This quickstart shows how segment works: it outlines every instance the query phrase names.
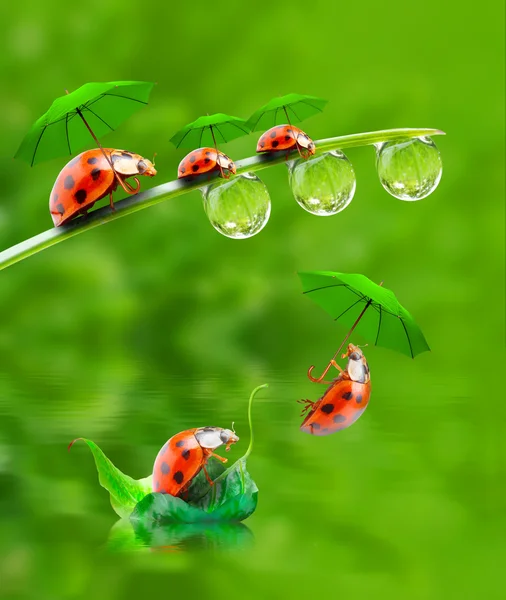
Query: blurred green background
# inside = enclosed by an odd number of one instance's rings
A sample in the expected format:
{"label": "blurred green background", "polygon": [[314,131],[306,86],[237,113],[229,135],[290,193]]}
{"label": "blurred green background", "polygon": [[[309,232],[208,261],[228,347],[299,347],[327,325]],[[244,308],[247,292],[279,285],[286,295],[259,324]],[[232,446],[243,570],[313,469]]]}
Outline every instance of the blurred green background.
{"label": "blurred green background", "polygon": [[[443,178],[436,192],[421,202],[406,203],[389,196],[378,183],[372,147],[347,151],[357,174],[356,198],[344,212],[328,219],[307,214],[293,200],[283,165],[258,172],[270,191],[273,207],[268,227],[251,240],[235,241],[219,235],[208,223],[197,191],[66,241],[0,273],[0,596],[3,600],[88,598],[110,600],[150,596],[302,598],[314,596],[400,599],[499,598],[504,554],[504,349],[504,5],[498,1],[476,4],[386,2],[337,3],[332,1],[217,3],[41,2],[3,3],[0,101],[2,198],[0,204],[0,249],[51,227],[47,197],[66,157],[32,168],[11,159],[27,129],[58,95],[87,81],[137,79],[158,81],[150,104],[103,141],[156,159],[160,174],[142,188],[172,180],[183,154],[167,142],[178,128],[202,114],[220,111],[246,117],[271,97],[293,91],[330,99],[325,113],[301,124],[313,139],[393,127],[438,127],[448,134],[434,139],[443,157]],[[65,445],[77,435],[94,439],[121,469],[135,477],[148,475],[159,447],[175,432],[201,424],[228,427],[233,419],[242,441],[229,458],[240,457],[247,445],[246,401],[252,387],[269,382],[254,408],[257,440],[248,466],[260,489],[258,510],[235,537],[206,532],[189,552],[112,552],[103,549],[116,518],[97,479],[90,452],[81,444],[67,454]],[[305,378],[308,365],[324,366],[344,331],[300,293],[296,271],[312,269],[361,272],[393,289],[424,330],[432,350],[413,361],[382,348],[367,348],[374,390],[368,410],[353,427],[324,439],[301,434],[298,398],[317,398],[322,391]],[[257,134],[223,147],[233,159],[253,155]]]}

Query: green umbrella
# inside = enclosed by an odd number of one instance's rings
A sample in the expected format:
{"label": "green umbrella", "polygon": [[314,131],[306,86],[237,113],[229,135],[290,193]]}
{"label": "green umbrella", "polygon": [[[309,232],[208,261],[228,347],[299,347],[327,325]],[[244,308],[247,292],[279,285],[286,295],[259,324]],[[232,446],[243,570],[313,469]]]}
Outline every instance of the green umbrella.
{"label": "green umbrella", "polygon": [[430,350],[422,332],[408,311],[401,306],[393,292],[373,282],[364,275],[322,271],[299,272],[304,293],[308,295],[334,318],[350,328],[348,333],[321,377],[315,380],[311,375],[313,367],[309,369],[308,375],[312,381],[321,381],[329,370],[351,333],[355,330],[374,344],[394,350],[414,358],[417,354]]}
{"label": "green umbrella", "polygon": [[312,96],[291,93],[280,97],[274,98],[269,102],[251,115],[247,122],[250,131],[264,131],[278,125],[285,124],[286,120],[291,125],[302,121],[322,111],[328,101]]}
{"label": "green umbrella", "polygon": [[218,143],[225,143],[242,136],[250,133],[245,120],[232,116],[221,113],[203,116],[179,130],[170,140],[175,146],[190,149],[192,150],[204,146],[213,146],[216,148]]}
{"label": "green umbrella", "polygon": [[[149,96],[154,84],[149,82],[131,81],[118,81],[103,83],[87,83],[74,91],[56,99],[47,111],[37,120],[23,140],[15,156],[26,161],[32,166],[42,161],[65,155],[70,155],[88,145],[90,134],[104,153],[105,157],[112,166],[110,159],[101,146],[98,137],[116,129],[120,124],[148,102]],[[121,181],[120,177],[116,174],[118,181],[129,194],[137,191]]]}

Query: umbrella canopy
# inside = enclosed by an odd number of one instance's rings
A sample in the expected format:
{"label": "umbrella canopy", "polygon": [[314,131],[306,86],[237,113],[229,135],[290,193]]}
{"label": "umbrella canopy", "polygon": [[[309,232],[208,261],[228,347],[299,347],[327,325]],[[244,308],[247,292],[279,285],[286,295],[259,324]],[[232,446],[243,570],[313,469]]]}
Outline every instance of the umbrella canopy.
{"label": "umbrella canopy", "polygon": [[299,272],[304,292],[335,319],[351,329],[345,341],[354,329],[371,343],[397,351],[413,358],[418,354],[430,350],[423,334],[411,315],[399,302],[392,291],[374,283],[364,275],[322,271],[316,272]]}
{"label": "umbrella canopy", "polygon": [[23,140],[15,156],[26,161],[32,166],[43,161],[66,155],[70,155],[89,145],[91,131],[95,139],[115,130],[120,124],[147,103],[154,83],[134,81],[118,81],[105,83],[87,83],[74,91],[56,99],[47,112],[38,119]]}
{"label": "umbrella canopy", "polygon": [[221,113],[217,113],[212,115],[201,116],[195,121],[187,125],[177,132],[170,140],[175,146],[189,149],[193,149],[205,146],[216,146],[250,133],[245,120],[232,116]]}
{"label": "umbrella canopy", "polygon": [[273,99],[250,116],[247,122],[250,131],[263,131],[271,128],[277,125],[285,124],[287,121],[291,124],[300,122],[322,111],[328,101],[313,96],[294,94],[293,93],[278,97]]}

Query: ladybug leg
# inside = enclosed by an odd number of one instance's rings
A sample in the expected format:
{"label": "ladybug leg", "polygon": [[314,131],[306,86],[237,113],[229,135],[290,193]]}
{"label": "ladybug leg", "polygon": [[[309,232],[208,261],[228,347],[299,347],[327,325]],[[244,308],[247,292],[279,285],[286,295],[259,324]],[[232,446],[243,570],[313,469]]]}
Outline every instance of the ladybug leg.
{"label": "ladybug leg", "polygon": [[205,466],[204,464],[203,466],[203,470],[207,480],[212,487],[214,484],[214,483],[209,476],[209,475]]}
{"label": "ladybug leg", "polygon": [[110,204],[111,210],[115,212],[115,209],[113,199],[113,194],[111,189],[109,193],[110,200]]}
{"label": "ladybug leg", "polygon": [[337,362],[333,359],[330,361],[332,365],[333,366],[337,369],[338,369],[340,373],[344,373],[344,371]]}
{"label": "ladybug leg", "polygon": [[304,405],[304,407],[301,412],[301,417],[311,411],[314,407],[315,402],[312,401],[308,399],[300,399],[296,402]]}
{"label": "ladybug leg", "polygon": [[223,463],[227,463],[228,461],[228,459],[220,456],[216,454],[211,452],[209,455],[219,460]]}

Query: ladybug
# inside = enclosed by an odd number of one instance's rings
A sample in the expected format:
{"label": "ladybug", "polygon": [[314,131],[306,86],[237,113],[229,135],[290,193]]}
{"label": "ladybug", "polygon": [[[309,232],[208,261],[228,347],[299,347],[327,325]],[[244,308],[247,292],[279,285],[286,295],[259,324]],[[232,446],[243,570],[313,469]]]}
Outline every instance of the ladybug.
{"label": "ladybug", "polygon": [[152,486],[153,492],[159,492],[176,496],[181,496],[188,488],[193,478],[203,469],[207,479],[211,485],[213,484],[205,467],[208,459],[213,456],[224,463],[228,460],[213,453],[215,449],[225,444],[227,452],[231,445],[239,441],[239,437],[232,430],[215,427],[204,427],[186,430],[171,437],[160,450],[155,460],[153,471],[153,479]]}
{"label": "ladybug", "polygon": [[297,149],[300,155],[307,158],[315,153],[315,144],[307,134],[301,130],[291,125],[280,125],[273,127],[265,132],[259,139],[257,146],[256,152],[275,152],[284,151],[288,154],[292,149]]}
{"label": "ladybug", "polygon": [[342,358],[348,357],[347,367],[344,371],[335,363],[333,363],[341,372],[337,379],[333,381],[326,391],[322,398],[315,402],[308,400],[299,400],[298,402],[306,405],[301,414],[309,411],[300,427],[301,431],[314,435],[324,436],[348,427],[354,423],[364,412],[369,402],[371,387],[369,367],[361,349],[349,343],[347,353],[342,355]]}
{"label": "ladybug", "polygon": [[82,153],[75,157],[63,168],[58,176],[51,192],[49,204],[51,216],[55,226],[60,226],[79,214],[86,214],[95,202],[109,195],[111,208],[114,208],[112,196],[119,183],[128,194],[137,193],[141,187],[137,178],[133,179],[137,185],[134,189],[124,180],[128,177],[139,175],[144,175],[152,177],[157,173],[152,162],[135,153],[116,149],[104,148],[104,152],[109,156],[111,162],[114,166],[114,171],[101,149],[97,148]]}
{"label": "ladybug", "polygon": [[215,148],[208,147],[204,147],[193,151],[183,158],[178,167],[178,178],[194,177],[206,173],[210,173],[216,171],[220,171],[220,176],[228,179],[231,173],[236,175],[236,167],[234,162],[226,155]]}

